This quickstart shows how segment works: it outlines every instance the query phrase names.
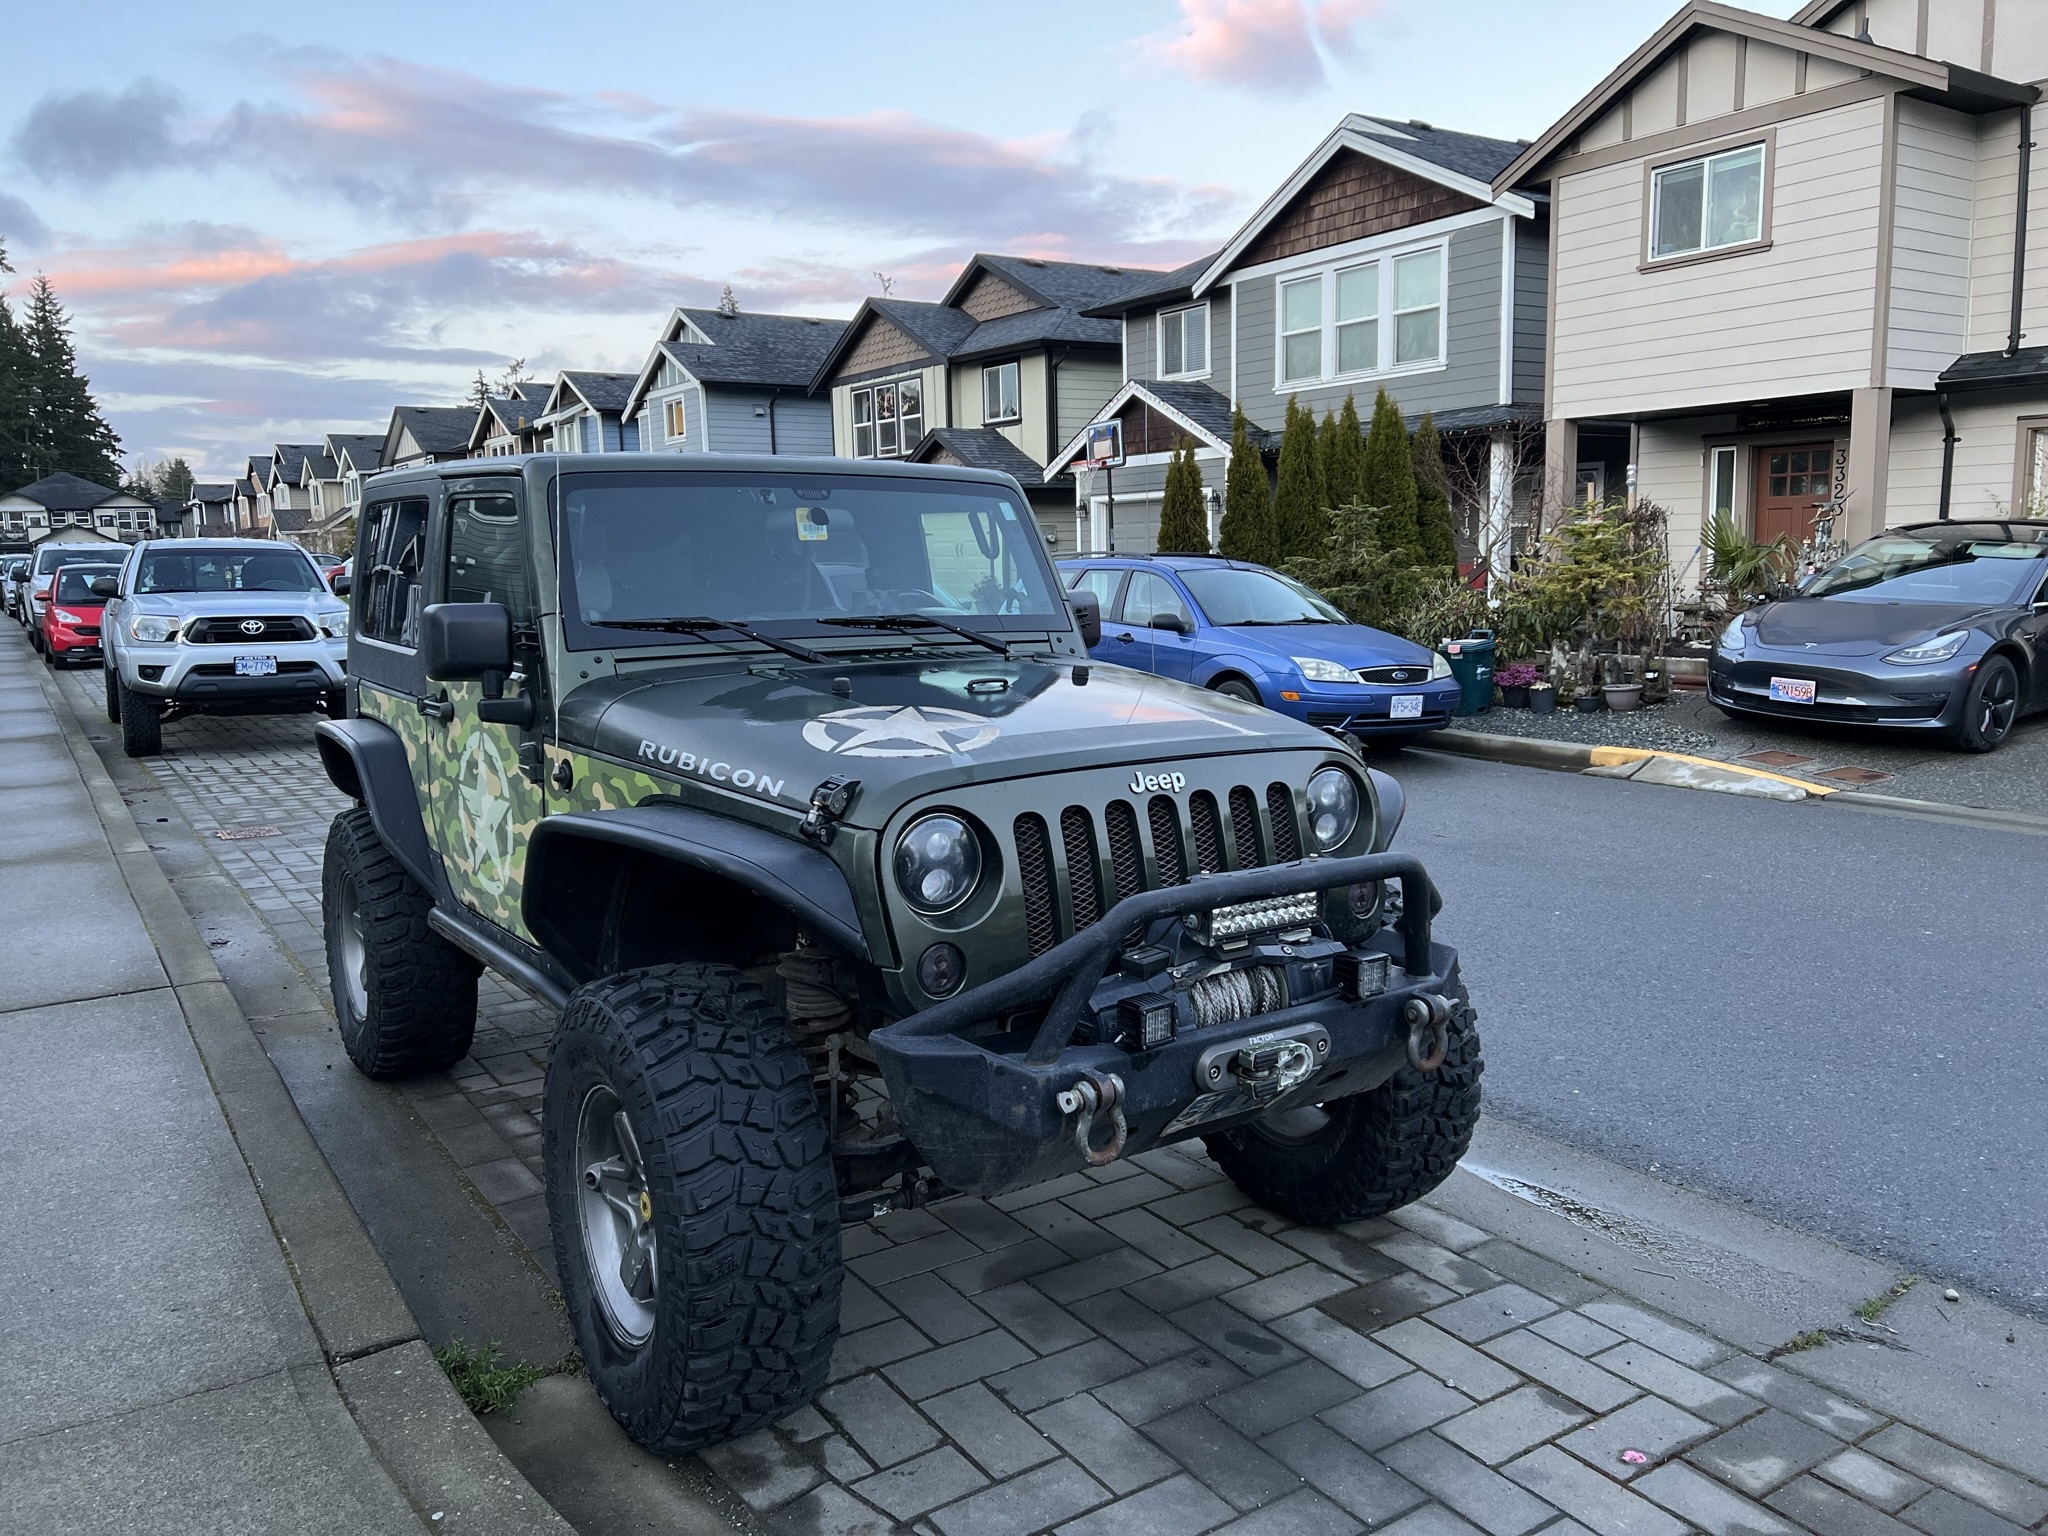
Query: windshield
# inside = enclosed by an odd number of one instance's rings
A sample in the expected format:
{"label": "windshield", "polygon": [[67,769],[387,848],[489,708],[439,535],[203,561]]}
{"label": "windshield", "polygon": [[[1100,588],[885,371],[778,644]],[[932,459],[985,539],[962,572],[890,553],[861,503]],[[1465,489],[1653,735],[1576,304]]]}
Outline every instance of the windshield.
{"label": "windshield", "polygon": [[56,601],[63,603],[101,604],[104,600],[92,592],[90,582],[99,576],[116,574],[119,568],[115,566],[69,566],[61,569],[56,576]]}
{"label": "windshield", "polygon": [[1985,605],[2004,604],[2022,600],[2021,587],[2031,585],[2041,574],[2040,558],[2048,546],[2048,528],[2039,543],[2003,536],[1971,537],[1971,530],[1959,529],[1953,538],[1886,534],[1858,546],[1832,567],[1816,576],[1800,595],[1860,600]]}
{"label": "windshield", "polygon": [[1069,622],[1048,571],[1038,528],[1028,508],[993,484],[862,475],[774,478],[763,475],[621,473],[566,477],[562,491],[563,605],[574,646],[674,645],[674,638],[602,627],[642,621],[694,617],[732,618],[772,630],[844,638],[851,632],[822,621],[865,615],[931,614],[977,630],[1064,630]]}
{"label": "windshield", "polygon": [[1269,625],[1300,623],[1349,623],[1342,612],[1305,586],[1266,570],[1212,568],[1180,571],[1182,580],[1214,626]]}
{"label": "windshield", "polygon": [[141,562],[134,589],[136,594],[202,592],[324,592],[324,583],[305,556],[293,549],[271,550],[171,551],[147,553]]}

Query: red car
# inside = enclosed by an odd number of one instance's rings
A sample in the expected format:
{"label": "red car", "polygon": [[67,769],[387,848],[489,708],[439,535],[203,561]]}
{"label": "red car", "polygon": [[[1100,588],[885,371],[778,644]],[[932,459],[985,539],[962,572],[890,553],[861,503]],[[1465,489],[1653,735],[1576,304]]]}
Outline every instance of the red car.
{"label": "red car", "polygon": [[101,661],[101,624],[105,599],[94,593],[91,584],[96,577],[116,575],[119,567],[104,565],[65,565],[52,574],[49,600],[40,608],[42,651],[45,661],[52,666]]}

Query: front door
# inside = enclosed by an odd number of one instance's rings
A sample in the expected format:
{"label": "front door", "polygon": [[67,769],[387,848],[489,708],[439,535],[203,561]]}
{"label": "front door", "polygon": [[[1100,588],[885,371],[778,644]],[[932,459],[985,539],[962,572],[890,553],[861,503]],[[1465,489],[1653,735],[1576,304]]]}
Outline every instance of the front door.
{"label": "front door", "polygon": [[1759,543],[1770,544],[1784,535],[1801,544],[1813,536],[1816,506],[1830,499],[1834,444],[1830,442],[1809,445],[1761,447],[1755,450],[1756,474],[1754,537]]}
{"label": "front door", "polygon": [[448,715],[434,738],[437,770],[431,792],[434,836],[452,892],[463,904],[502,929],[531,941],[520,910],[526,849],[543,811],[541,739],[545,724],[541,658],[529,552],[516,496],[509,490],[449,491],[441,601],[503,603],[512,617],[516,668],[504,685],[504,696],[535,695],[535,719],[528,727],[481,721],[476,710],[484,689],[478,680],[438,684]]}

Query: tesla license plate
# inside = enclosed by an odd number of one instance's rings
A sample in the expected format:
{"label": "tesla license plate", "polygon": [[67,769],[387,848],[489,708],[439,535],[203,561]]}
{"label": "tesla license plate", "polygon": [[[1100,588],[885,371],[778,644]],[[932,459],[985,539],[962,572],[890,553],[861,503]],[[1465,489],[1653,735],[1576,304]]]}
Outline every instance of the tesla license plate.
{"label": "tesla license plate", "polygon": [[1769,696],[1772,701],[1811,705],[1816,701],[1816,682],[1812,680],[1772,677],[1770,681]]}
{"label": "tesla license plate", "polygon": [[239,677],[260,677],[277,675],[277,659],[271,656],[239,656],[234,660],[234,674]]}
{"label": "tesla license plate", "polygon": [[1400,695],[1392,697],[1390,705],[1390,719],[1417,719],[1421,717],[1424,698],[1420,695]]}

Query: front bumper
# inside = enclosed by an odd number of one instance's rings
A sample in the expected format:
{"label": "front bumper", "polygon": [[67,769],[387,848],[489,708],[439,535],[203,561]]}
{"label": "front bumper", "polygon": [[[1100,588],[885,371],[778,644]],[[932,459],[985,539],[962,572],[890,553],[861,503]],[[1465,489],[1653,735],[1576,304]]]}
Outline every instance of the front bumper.
{"label": "front bumper", "polygon": [[[1085,1110],[1074,1105],[1078,1085],[1118,1078],[1125,1131],[1120,1154],[1236,1126],[1278,1109],[1369,1091],[1407,1061],[1409,1000],[1444,993],[1456,980],[1458,957],[1429,937],[1437,897],[1420,862],[1407,855],[1384,854],[1322,859],[1203,877],[1189,885],[1142,892],[1117,903],[1102,919],[1017,970],[870,1035],[897,1120],[920,1158],[951,1188],[987,1195],[1024,1187],[1087,1166]],[[1385,966],[1384,989],[1350,998],[1333,987],[1302,1002],[1227,1023],[1179,1028],[1171,1040],[1133,1052],[1113,1043],[1073,1044],[1077,1030],[1093,1024],[1102,1001],[1130,990],[1104,971],[1133,929],[1182,913],[1387,880],[1399,883],[1404,904],[1397,926],[1344,953],[1369,973]],[[1233,1066],[1238,1048],[1271,1037],[1316,1041],[1311,1074],[1275,1097],[1258,1097]]]}
{"label": "front bumper", "polygon": [[[301,641],[243,646],[238,645],[173,643],[147,645],[130,641],[121,650],[123,680],[133,691],[191,709],[283,707],[314,702],[323,695],[339,693],[345,681],[345,641]],[[234,675],[238,656],[274,657],[278,670],[273,676],[249,677]]]}
{"label": "front bumper", "polygon": [[[1949,729],[1960,715],[1974,661],[1959,659],[1930,668],[1893,667],[1877,659],[1816,658],[1810,653],[1748,649],[1736,657],[1715,649],[1709,660],[1707,691],[1710,701],[1725,708],[1784,721],[1871,725],[1897,729],[1935,732]],[[1771,699],[1770,688],[1773,677],[1814,681],[1816,700],[1811,705]]]}
{"label": "front bumper", "polygon": [[[1273,706],[1320,728],[1341,730],[1363,737],[1444,729],[1449,723],[1462,694],[1456,679],[1438,679],[1415,687],[1375,684],[1343,685],[1304,685],[1298,701],[1280,701]],[[1394,697],[1421,694],[1421,716],[1393,718],[1391,712]]]}

